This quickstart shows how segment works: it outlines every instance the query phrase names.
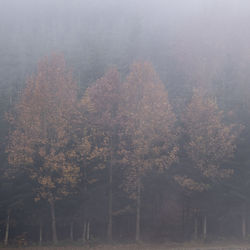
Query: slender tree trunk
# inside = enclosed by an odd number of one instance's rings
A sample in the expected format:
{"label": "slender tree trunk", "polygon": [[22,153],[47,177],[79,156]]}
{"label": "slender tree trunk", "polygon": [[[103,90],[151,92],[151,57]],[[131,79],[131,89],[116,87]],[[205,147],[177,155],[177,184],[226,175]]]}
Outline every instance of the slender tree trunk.
{"label": "slender tree trunk", "polygon": [[56,244],[57,244],[58,240],[57,238],[56,223],[55,210],[55,206],[54,201],[52,198],[49,203],[50,203],[51,214],[52,224],[52,235],[53,243]]}
{"label": "slender tree trunk", "polygon": [[86,219],[84,222],[83,233],[82,237],[84,244],[87,239],[86,235],[87,229],[87,224]]}
{"label": "slender tree trunk", "polygon": [[113,196],[112,192],[113,174],[113,153],[111,153],[111,158],[109,168],[109,182],[108,199],[108,220],[107,235],[108,241],[112,241],[112,222],[113,208],[112,210],[113,204]]}
{"label": "slender tree trunk", "polygon": [[[83,223],[83,232],[82,237],[83,243],[85,243],[87,239],[86,235],[87,231],[87,217],[86,213],[87,211],[87,207],[86,209],[87,202],[85,202],[83,209],[83,214],[84,218]],[[86,196],[87,194],[87,171],[86,164],[84,161],[84,192]]]}
{"label": "slender tree trunk", "polygon": [[206,240],[207,236],[207,219],[206,214],[203,219],[203,240]]}
{"label": "slender tree trunk", "polygon": [[186,210],[186,206],[185,201],[183,198],[182,207],[182,238],[183,242],[185,239],[185,235],[186,221],[186,212],[185,214]]}
{"label": "slender tree trunk", "polygon": [[71,221],[70,226],[70,240],[73,241],[74,239],[74,234],[73,236],[74,231],[73,228],[74,230],[74,225],[73,221]]}
{"label": "slender tree trunk", "polygon": [[142,181],[138,180],[137,187],[136,204],[136,236],[135,238],[136,242],[140,242],[140,219],[141,213],[140,215],[141,203],[141,182]]}
{"label": "slender tree trunk", "polygon": [[245,239],[246,237],[246,218],[244,217],[242,217],[242,238]]}
{"label": "slender tree trunk", "polygon": [[198,219],[197,215],[195,215],[194,226],[194,240],[197,240],[198,238]]}
{"label": "slender tree trunk", "polygon": [[88,220],[87,225],[86,238],[87,241],[91,240],[90,239],[90,223]]}
{"label": "slender tree trunk", "polygon": [[7,246],[8,244],[9,232],[10,218],[10,210],[8,210],[7,213],[6,226],[5,231],[4,246]]}
{"label": "slender tree trunk", "polygon": [[39,245],[41,246],[42,245],[43,237],[43,231],[42,224],[42,220],[40,220],[39,225]]}
{"label": "slender tree trunk", "polygon": [[246,221],[247,219],[246,212],[247,208],[246,210],[246,204],[244,204],[242,208],[242,238],[245,239],[246,239],[246,231],[247,225]]}
{"label": "slender tree trunk", "polygon": [[90,222],[89,221],[85,221],[84,223],[83,234],[83,242],[88,241],[89,241],[90,237]]}
{"label": "slender tree trunk", "polygon": [[185,210],[186,215],[185,218],[186,216],[185,221],[185,226],[184,230],[185,236],[184,240],[190,239],[190,230],[191,226],[190,213],[190,206],[189,199],[187,199],[186,204],[186,212]]}

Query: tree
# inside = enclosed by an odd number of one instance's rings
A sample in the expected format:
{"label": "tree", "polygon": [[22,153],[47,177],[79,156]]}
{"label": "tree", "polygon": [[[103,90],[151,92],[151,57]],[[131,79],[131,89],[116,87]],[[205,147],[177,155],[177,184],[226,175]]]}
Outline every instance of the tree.
{"label": "tree", "polygon": [[110,242],[112,239],[112,229],[113,207],[113,168],[117,158],[117,152],[119,141],[119,135],[121,132],[120,120],[121,116],[120,111],[120,107],[123,103],[122,98],[122,89],[119,72],[114,68],[111,69],[101,78],[93,85],[87,89],[87,94],[89,98],[94,110],[93,115],[93,122],[96,129],[97,133],[102,135],[102,142],[99,141],[98,148],[102,147],[102,153],[104,158],[106,158],[106,162],[108,170],[108,216],[107,237]]}
{"label": "tree", "polygon": [[178,148],[176,145],[177,134],[175,128],[176,119],[168,100],[168,96],[163,84],[159,79],[151,64],[147,63],[136,63],[132,65],[130,74],[128,76],[124,85],[124,104],[121,111],[123,116],[125,132],[122,136],[123,140],[121,147],[121,153],[123,156],[123,162],[126,167],[127,176],[124,185],[125,189],[130,193],[130,196],[136,200],[136,241],[140,241],[140,218],[141,202],[142,180],[143,176],[150,170],[155,169],[161,172],[168,168],[172,163],[176,161]]}
{"label": "tree", "polygon": [[[195,89],[191,100],[182,116],[183,132],[183,137],[185,138],[184,149],[187,157],[195,168],[199,170],[202,176],[209,178],[221,178],[229,176],[233,171],[222,167],[232,157],[236,147],[236,143],[235,143],[240,127],[233,124],[228,125],[223,120],[223,112],[219,110],[215,100],[205,95],[205,93],[200,89]],[[193,187],[194,189],[198,188],[202,190],[207,188],[206,184],[199,183],[201,184]]]}
{"label": "tree", "polygon": [[91,87],[89,87],[81,99],[77,106],[78,113],[76,118],[73,122],[73,126],[75,132],[73,136],[74,145],[72,154],[74,155],[76,161],[80,167],[79,182],[77,186],[80,205],[79,209],[82,211],[78,212],[83,218],[83,227],[82,240],[84,242],[90,238],[90,220],[94,213],[95,209],[90,204],[94,199],[97,204],[95,193],[95,190],[99,188],[99,182],[103,173],[101,172],[106,166],[108,154],[108,143],[107,139],[100,128],[100,124],[97,118],[99,114],[89,92],[91,92]]}
{"label": "tree", "polygon": [[[178,174],[175,178],[178,183],[190,190],[202,192],[209,189],[212,184],[224,178],[228,177],[233,173],[232,169],[228,168],[227,164],[230,158],[231,159],[236,148],[236,139],[240,130],[240,126],[233,124],[228,124],[224,121],[223,112],[219,110],[215,100],[207,95],[204,90],[200,88],[201,89],[195,89],[192,97],[181,117],[182,126],[182,151],[181,162],[184,167],[181,171],[182,175]],[[204,215],[204,226],[203,231],[205,235],[207,231],[206,228],[206,215]],[[197,232],[197,228],[195,228],[195,232]]]}
{"label": "tree", "polygon": [[72,133],[74,133],[71,122],[76,114],[75,110],[77,98],[76,99],[77,88],[76,84],[72,78],[71,72],[67,70],[63,56],[59,55],[54,55],[50,58],[44,58],[39,64],[37,73],[29,78],[25,88],[21,94],[20,99],[13,111],[9,116],[12,127],[10,134],[9,144],[7,150],[9,163],[17,170],[22,167],[34,182],[35,186],[35,199],[38,200],[42,198],[48,201],[50,205],[52,221],[53,243],[57,243],[55,208],[55,201],[70,193],[70,188],[76,184],[78,179],[79,167],[74,163],[72,149]]}

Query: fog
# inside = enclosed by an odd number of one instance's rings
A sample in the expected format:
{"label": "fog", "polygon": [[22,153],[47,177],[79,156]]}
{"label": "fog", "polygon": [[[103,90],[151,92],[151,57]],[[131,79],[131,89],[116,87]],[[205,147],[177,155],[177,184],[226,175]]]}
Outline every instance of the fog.
{"label": "fog", "polygon": [[[216,241],[227,242],[231,240],[249,242],[250,204],[249,168],[250,128],[250,0],[244,0],[55,0],[0,0],[0,174],[0,240],[5,245],[21,245],[57,241],[54,230],[56,222],[58,241],[68,240],[82,242],[132,242],[136,241],[157,242],[179,242],[199,241],[205,244]],[[51,214],[51,198],[39,198],[39,202],[34,202],[39,185],[31,171],[26,169],[26,164],[31,169],[41,169],[42,164],[35,155],[32,164],[11,162],[10,158],[19,159],[13,152],[21,152],[14,147],[21,141],[12,138],[25,138],[27,145],[22,144],[22,154],[34,141],[24,131],[28,128],[17,129],[23,124],[32,124],[33,120],[22,115],[32,111],[23,100],[34,100],[39,97],[28,96],[26,81],[32,74],[38,85],[43,72],[38,64],[50,65],[47,70],[64,68],[63,60],[72,72],[72,91],[63,92],[63,83],[61,88],[63,97],[74,100],[73,91],[77,92],[77,107],[82,105],[100,107],[99,113],[90,115],[83,107],[80,112],[85,120],[74,124],[76,117],[67,118],[79,129],[83,143],[87,134],[92,155],[88,158],[83,152],[78,164],[81,178],[74,183],[73,191],[65,191],[67,195],[53,198],[55,215]],[[145,84],[145,99],[140,99],[142,94],[137,96],[131,79],[136,79],[136,71],[145,74],[144,81],[155,81],[160,89]],[[157,171],[159,160],[151,157],[157,151],[154,144],[158,140],[158,145],[169,145],[158,151],[169,158],[163,171]],[[140,178],[140,201],[124,188],[129,175],[136,184]],[[133,140],[132,134],[127,134],[135,119],[142,119],[139,123],[146,131],[134,132],[142,142],[128,146]],[[137,159],[143,167],[149,164],[144,160],[151,158],[151,166],[137,179],[133,176],[140,173],[131,159]],[[134,98],[142,107],[146,98],[151,99],[149,112],[146,108],[139,111],[132,106]],[[64,148],[55,150],[58,155],[77,143],[75,133]],[[146,152],[140,161],[132,154],[141,144]],[[101,156],[93,148],[112,148],[110,155]],[[164,129],[156,122],[160,119],[168,127]],[[45,112],[33,109],[34,113],[52,112],[47,106]],[[165,132],[149,143],[152,134],[156,135]],[[100,129],[100,134],[91,137],[94,130]],[[108,110],[110,106],[118,110],[117,114]],[[34,148],[33,154],[40,146],[41,140]],[[106,133],[108,138],[104,139],[99,135]],[[58,128],[63,121],[55,115],[58,119]],[[116,78],[118,86],[110,83]],[[92,179],[87,181],[86,170]],[[167,120],[166,116],[171,117],[173,124]],[[53,65],[58,59],[59,67]],[[88,98],[92,104],[85,103]],[[32,150],[25,152],[30,156]],[[73,88],[76,81],[77,91]],[[121,103],[116,103],[117,97]],[[64,101],[60,99],[59,106]],[[126,151],[128,155],[121,155]],[[24,108],[23,114],[20,105]],[[115,73],[110,68],[116,69]]]}
{"label": "fog", "polygon": [[[247,60],[246,55],[248,50],[249,32],[248,26],[249,20],[249,2],[244,0],[236,1],[201,1],[197,0],[185,1],[111,1],[62,1],[6,1],[2,0],[0,12],[1,52],[1,85],[23,84],[23,79],[33,71],[32,67],[40,58],[53,52],[63,52],[78,75],[84,74],[89,75],[92,61],[97,60],[101,68],[106,68],[114,64],[121,68],[125,67],[136,59],[152,61],[160,74],[164,74],[164,78],[176,72],[178,76],[184,72],[178,72],[182,66],[184,71],[188,75],[191,67],[204,71],[206,75],[213,74],[229,57],[233,60],[239,61]],[[95,76],[89,76],[90,82],[94,80]],[[5,73],[10,71],[19,71],[9,74]],[[20,76],[22,80],[17,83]],[[87,81],[81,77],[82,81]]]}

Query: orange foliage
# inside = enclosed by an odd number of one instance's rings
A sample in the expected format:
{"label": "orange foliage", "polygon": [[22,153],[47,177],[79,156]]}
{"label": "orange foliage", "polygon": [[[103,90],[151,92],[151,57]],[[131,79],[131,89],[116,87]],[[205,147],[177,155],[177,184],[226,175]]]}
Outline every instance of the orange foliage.
{"label": "orange foliage", "polygon": [[[223,164],[227,162],[233,155],[236,146],[235,141],[241,127],[232,124],[228,125],[223,122],[223,113],[219,109],[214,99],[207,97],[202,89],[195,89],[193,96],[184,113],[182,120],[184,128],[183,131],[186,141],[185,150],[189,159],[191,160],[191,165],[200,171],[201,175],[208,178],[223,178],[232,174],[232,169],[223,169]],[[204,185],[199,183],[194,184],[193,179],[191,182],[192,176],[186,178],[178,176],[176,179],[182,185],[194,190],[199,190],[201,191],[208,188],[208,185]]]}
{"label": "orange foliage", "polygon": [[137,181],[143,176],[145,172],[153,168],[162,171],[170,166],[174,162],[177,160],[177,154],[178,148],[176,145],[177,134],[175,128],[176,118],[173,112],[170,104],[168,100],[168,96],[163,84],[159,79],[151,64],[147,63],[135,63],[132,67],[129,75],[124,85],[124,104],[121,111],[126,118],[124,124],[125,132],[123,136],[123,146],[121,154],[123,155],[123,161],[127,167],[127,172],[126,189],[132,191],[132,195],[134,193]]}
{"label": "orange foliage", "polygon": [[22,167],[27,171],[31,178],[39,184],[35,199],[45,198],[46,199],[57,199],[62,195],[67,195],[69,191],[68,186],[74,185],[77,181],[78,177],[79,167],[74,164],[73,156],[71,148],[71,140],[73,131],[72,122],[77,114],[75,109],[76,105],[77,84],[73,81],[71,72],[67,70],[63,56],[58,55],[54,55],[50,58],[44,58],[39,64],[37,73],[28,79],[25,89],[21,94],[20,99],[11,116],[14,118],[12,123],[13,129],[10,134],[9,145],[7,151],[9,155],[9,163],[15,167]]}

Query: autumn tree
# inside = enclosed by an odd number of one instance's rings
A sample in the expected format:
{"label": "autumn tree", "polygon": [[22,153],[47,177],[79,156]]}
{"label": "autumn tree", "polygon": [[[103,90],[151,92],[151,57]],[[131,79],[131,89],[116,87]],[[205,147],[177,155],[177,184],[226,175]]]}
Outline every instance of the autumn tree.
{"label": "autumn tree", "polygon": [[122,137],[121,153],[123,156],[123,162],[126,167],[126,179],[124,185],[126,191],[129,192],[131,198],[136,199],[136,241],[140,241],[140,222],[142,179],[148,171],[155,169],[160,172],[168,168],[177,158],[177,149],[176,142],[177,136],[175,128],[176,118],[169,102],[167,92],[153,68],[151,64],[147,63],[134,63],[124,85],[124,104],[121,112],[123,115],[125,131]]}
{"label": "autumn tree", "polygon": [[9,145],[7,151],[9,155],[8,160],[15,170],[24,169],[28,174],[31,180],[34,181],[35,188],[34,192],[36,201],[42,198],[49,202],[51,210],[53,243],[57,242],[55,210],[55,201],[69,194],[71,187],[75,185],[78,179],[79,168],[74,162],[74,154],[72,154],[72,134],[74,131],[71,124],[75,114],[77,87],[75,82],[72,78],[71,72],[67,70],[63,56],[59,55],[54,55],[40,61],[36,74],[28,78],[25,88],[21,94],[18,102],[9,118],[12,128],[9,138]]}
{"label": "autumn tree", "polygon": [[100,180],[101,171],[105,169],[109,152],[108,141],[104,134],[103,129],[100,129],[100,121],[96,118],[100,116],[100,112],[95,104],[91,93],[93,89],[89,87],[77,105],[77,115],[72,123],[75,131],[73,137],[74,145],[72,150],[72,154],[80,167],[79,179],[80,179],[77,187],[78,193],[81,197],[82,208],[80,207],[83,220],[83,225],[82,240],[84,242],[90,238],[90,214],[94,214],[90,210],[94,210],[89,205],[89,201],[94,199],[91,189],[99,186],[98,185]]}
{"label": "autumn tree", "polygon": [[123,102],[122,99],[122,89],[119,72],[115,68],[111,68],[106,74],[90,87],[86,91],[93,109],[92,116],[92,122],[96,129],[95,133],[102,135],[102,137],[98,136],[101,140],[97,146],[99,149],[98,155],[101,152],[103,156],[103,163],[105,163],[108,170],[108,215],[107,236],[108,240],[112,241],[112,233],[113,203],[113,169],[117,161],[117,152],[119,141],[119,135],[121,132],[121,125],[120,127],[121,117],[120,108]]}
{"label": "autumn tree", "polygon": [[[182,133],[182,164],[186,167],[181,171],[183,175],[179,174],[174,178],[178,181],[177,182],[189,190],[198,191],[203,191],[208,190],[212,183],[229,176],[233,173],[232,169],[228,168],[226,163],[231,159],[236,148],[236,140],[241,127],[234,124],[227,124],[224,120],[223,112],[219,110],[219,109],[214,98],[209,97],[203,89],[199,88],[194,90],[193,95],[184,112],[181,118],[183,128]],[[204,232],[202,233],[206,234],[206,217],[204,217]]]}

